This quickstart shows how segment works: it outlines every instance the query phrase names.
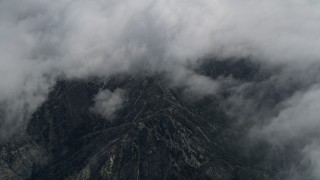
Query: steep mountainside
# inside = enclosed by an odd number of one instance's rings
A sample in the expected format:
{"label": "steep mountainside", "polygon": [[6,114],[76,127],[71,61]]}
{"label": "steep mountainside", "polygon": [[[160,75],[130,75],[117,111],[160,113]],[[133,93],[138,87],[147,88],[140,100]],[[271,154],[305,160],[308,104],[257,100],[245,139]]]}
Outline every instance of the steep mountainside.
{"label": "steep mountainside", "polygon": [[[168,86],[161,76],[133,76],[119,75],[109,79],[90,79],[86,81],[71,80],[65,81],[59,81],[50,94],[47,100],[33,115],[28,125],[27,134],[23,139],[18,138],[7,143],[3,143],[0,148],[0,179],[219,179],[223,180],[234,179],[241,180],[268,179],[272,177],[272,171],[271,167],[262,166],[257,159],[253,159],[246,156],[238,149],[241,131],[233,128],[231,119],[226,116],[219,106],[221,99],[211,96],[195,101],[185,98],[181,89]],[[220,76],[232,76],[244,81],[258,81],[262,77],[257,66],[243,61],[235,63],[235,61],[225,62],[211,62],[200,68],[199,72],[214,79]],[[93,103],[93,96],[103,89],[113,90],[120,88],[126,91],[126,99],[121,109],[117,111],[115,119],[109,121],[89,110]]]}

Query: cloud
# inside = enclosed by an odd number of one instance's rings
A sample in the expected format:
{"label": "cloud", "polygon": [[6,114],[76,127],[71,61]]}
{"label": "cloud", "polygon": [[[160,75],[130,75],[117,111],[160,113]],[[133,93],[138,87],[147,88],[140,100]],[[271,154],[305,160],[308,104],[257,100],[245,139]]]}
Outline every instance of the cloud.
{"label": "cloud", "polygon": [[[320,97],[320,89],[318,85],[303,92],[297,92],[289,99],[283,102],[282,108],[279,111],[278,115],[268,120],[270,121],[262,126],[255,126],[251,131],[251,136],[261,138],[268,140],[273,145],[286,149],[284,148],[288,145],[299,153],[303,158],[298,161],[293,163],[303,164],[307,166],[307,170],[301,173],[305,173],[314,179],[318,179],[320,176],[319,171],[320,157],[319,159],[320,149],[320,135],[319,131],[320,125],[319,116],[320,108],[320,104],[318,100]],[[306,162],[311,163],[306,165]]]}
{"label": "cloud", "polygon": [[[320,152],[320,134],[318,130],[320,125],[319,117],[320,105],[318,100],[320,96],[319,80],[317,76],[318,66],[313,66],[307,73],[302,69],[284,66],[276,70],[273,68],[262,66],[263,72],[266,68],[269,75],[263,80],[243,82],[235,80],[228,82],[230,86],[229,91],[230,95],[222,104],[228,115],[237,120],[236,125],[240,127],[242,132],[248,129],[246,142],[266,142],[271,146],[266,155],[271,159],[263,158],[264,163],[276,167],[281,179],[284,179],[284,173],[286,179],[301,179],[302,177],[308,179],[319,179],[319,173],[318,172],[320,160],[317,156]],[[285,167],[279,166],[279,155],[282,154]],[[244,148],[255,146],[251,144],[243,145]]]}
{"label": "cloud", "polygon": [[[186,65],[201,58],[214,56],[220,59],[236,57],[250,57],[274,71],[273,76],[259,84],[251,83],[234,86],[233,106],[228,112],[237,109],[239,120],[251,116],[260,127],[259,118],[266,123],[262,128],[266,138],[273,134],[275,139],[281,140],[280,133],[284,140],[317,136],[315,128],[319,125],[316,120],[318,109],[318,76],[320,53],[320,23],[320,2],[313,0],[194,0],[166,0],[158,1],[152,0],[124,1],[106,0],[58,0],[54,1],[44,0],[0,0],[0,138],[7,138],[25,128],[30,116],[46,98],[49,91],[57,78],[86,78],[90,76],[109,76],[116,73],[127,73],[138,74],[142,72],[166,74],[171,84],[186,87],[186,92],[202,95],[214,94],[220,87],[221,79],[217,81],[195,73]],[[106,91],[96,97],[97,112],[110,117],[114,111],[104,106],[117,107],[121,101],[121,95]],[[281,90],[280,102],[260,103],[268,94],[270,86],[276,92]],[[276,72],[278,67],[282,67],[282,73]],[[254,96],[250,97],[248,91],[253,92]],[[310,156],[315,155],[312,149]]]}
{"label": "cloud", "polygon": [[117,89],[112,92],[111,91],[106,89],[101,91],[95,96],[94,101],[94,106],[90,109],[94,112],[100,115],[108,120],[113,120],[113,119],[115,116],[116,111],[120,109],[121,108],[125,98],[125,93],[123,90],[119,89]]}
{"label": "cloud", "polygon": [[320,176],[319,172],[320,168],[320,146],[318,142],[315,142],[310,144],[303,149],[303,152],[307,158],[308,158],[311,163],[310,173],[310,176],[314,179],[318,179]]}
{"label": "cloud", "polygon": [[320,104],[318,100],[320,97],[320,88],[313,88],[304,93],[299,93],[295,95],[285,102],[285,106],[280,112],[272,121],[272,122],[263,128],[263,133],[269,134],[271,137],[275,137],[275,141],[284,141],[293,140],[299,138],[319,138],[320,133],[317,131],[320,127],[320,123],[319,119],[320,115]]}

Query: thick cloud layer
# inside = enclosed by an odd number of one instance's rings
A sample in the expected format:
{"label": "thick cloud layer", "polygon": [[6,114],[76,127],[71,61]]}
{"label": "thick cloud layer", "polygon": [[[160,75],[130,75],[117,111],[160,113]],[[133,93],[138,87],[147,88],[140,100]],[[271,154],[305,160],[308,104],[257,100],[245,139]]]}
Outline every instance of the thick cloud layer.
{"label": "thick cloud layer", "polygon": [[[217,0],[164,0],[160,1],[144,0],[133,1],[127,0],[120,1],[112,0],[58,0],[54,1],[44,0],[0,0],[0,132],[1,140],[23,129],[33,111],[45,100],[49,90],[54,85],[56,78],[85,78],[89,76],[107,76],[117,73],[157,73],[162,72],[170,76],[173,84],[188,87],[188,92],[202,94],[211,94],[216,92],[220,84],[206,77],[198,75],[186,67],[191,62],[204,57],[213,56],[221,59],[231,57],[250,57],[270,66],[280,66],[284,68],[283,72],[269,79],[264,85],[275,85],[275,89],[290,89],[293,81],[300,85],[297,92],[288,95],[285,102],[279,102],[273,107],[257,108],[257,99],[243,99],[243,91],[254,85],[246,84],[236,88],[237,93],[232,100],[234,104],[242,104],[242,110],[250,113],[250,109],[255,109],[256,115],[254,119],[266,119],[264,125],[258,124],[263,137],[283,142],[298,138],[311,140],[299,149],[313,159],[314,177],[320,176],[316,173],[320,163],[318,156],[319,152],[317,129],[320,125],[317,119],[318,115],[319,79],[317,75],[320,59],[320,22],[320,2],[313,0]],[[242,113],[240,119],[247,119],[248,114]]]}

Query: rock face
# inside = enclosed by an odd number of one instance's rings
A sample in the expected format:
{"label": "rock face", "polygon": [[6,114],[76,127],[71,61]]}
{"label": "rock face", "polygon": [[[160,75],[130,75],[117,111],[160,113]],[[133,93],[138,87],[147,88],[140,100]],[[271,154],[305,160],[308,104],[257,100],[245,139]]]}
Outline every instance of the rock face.
{"label": "rock face", "polygon": [[[107,80],[103,79],[92,79],[85,81],[59,81],[50,94],[47,101],[34,113],[29,123],[27,131],[27,137],[2,144],[0,148],[0,179],[157,179],[216,179],[227,180],[231,179],[244,180],[267,179],[271,178],[270,171],[242,155],[236,148],[238,133],[230,126],[231,122],[219,108],[219,101],[214,97],[208,97],[195,101],[188,100],[184,97],[181,89],[168,86],[160,76],[142,76],[136,77],[119,75]],[[117,87],[126,91],[126,98],[121,109],[117,110],[115,119],[111,120],[106,119],[90,111],[93,104],[93,98],[100,90],[107,89],[114,91]],[[232,74],[247,79],[256,73],[250,65],[242,71],[234,67],[239,65],[217,63],[206,67],[210,68],[201,72],[213,78]]]}

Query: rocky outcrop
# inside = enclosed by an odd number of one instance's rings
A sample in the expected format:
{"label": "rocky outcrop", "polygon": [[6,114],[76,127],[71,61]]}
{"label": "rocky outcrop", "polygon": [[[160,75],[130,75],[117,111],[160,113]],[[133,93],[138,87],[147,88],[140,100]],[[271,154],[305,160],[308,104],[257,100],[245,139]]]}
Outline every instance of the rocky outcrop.
{"label": "rocky outcrop", "polygon": [[[239,134],[231,128],[230,121],[220,109],[218,100],[214,97],[208,97],[195,101],[191,101],[185,98],[179,88],[173,88],[167,85],[160,76],[152,76],[136,77],[119,75],[109,79],[92,79],[85,81],[59,81],[50,94],[47,101],[34,113],[29,123],[26,137],[2,144],[0,150],[0,179],[154,179],[219,179],[223,180],[234,179],[267,179],[271,177],[267,169],[259,166],[239,154],[235,146]],[[93,96],[103,89],[114,90],[120,88],[126,91],[126,99],[121,109],[117,110],[115,119],[111,120],[106,119],[90,111],[93,104]]]}

